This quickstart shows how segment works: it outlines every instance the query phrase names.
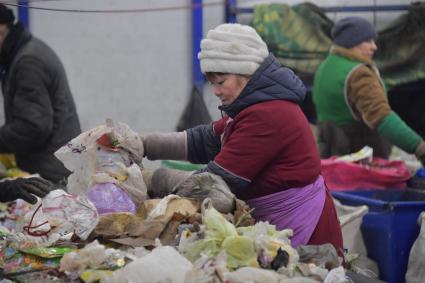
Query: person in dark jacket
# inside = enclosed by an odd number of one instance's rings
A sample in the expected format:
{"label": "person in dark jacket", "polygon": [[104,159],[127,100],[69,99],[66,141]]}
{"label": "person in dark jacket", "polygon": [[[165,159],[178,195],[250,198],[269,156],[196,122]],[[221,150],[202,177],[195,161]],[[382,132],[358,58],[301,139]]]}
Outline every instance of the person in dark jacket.
{"label": "person in dark jacket", "polygon": [[34,204],[37,202],[37,198],[34,196],[42,197],[46,196],[50,191],[55,189],[55,186],[49,181],[41,178],[35,177],[29,178],[20,178],[12,180],[5,180],[0,182],[0,202],[5,202],[12,201],[18,199],[22,199],[27,202]]}
{"label": "person in dark jacket", "polygon": [[193,163],[208,163],[206,168],[199,171],[212,173],[221,177],[237,197],[245,201],[254,209],[253,216],[258,220],[267,221],[280,229],[292,228],[294,234],[291,239],[292,246],[331,243],[340,252],[342,248],[342,235],[332,198],[327,190],[320,172],[321,168],[319,154],[310,126],[299,105],[305,97],[306,89],[302,82],[290,69],[283,67],[268,49],[264,42],[253,28],[238,24],[223,24],[210,31],[201,43],[201,51],[198,55],[202,71],[213,87],[214,93],[221,101],[220,110],[226,115],[209,125],[200,125],[182,132],[172,133],[153,133],[144,136],[144,151],[149,160],[163,159],[187,160]]}
{"label": "person in dark jacket", "polygon": [[30,173],[38,173],[44,178],[54,182],[59,182],[66,178],[70,173],[58,159],[54,156],[54,152],[81,132],[79,121],[74,101],[68,83],[64,68],[59,58],[49,46],[29,33],[20,22],[14,23],[15,19],[13,12],[4,5],[0,4],[0,67],[5,117],[5,123],[0,129],[0,153],[13,153],[16,158],[18,167]]}

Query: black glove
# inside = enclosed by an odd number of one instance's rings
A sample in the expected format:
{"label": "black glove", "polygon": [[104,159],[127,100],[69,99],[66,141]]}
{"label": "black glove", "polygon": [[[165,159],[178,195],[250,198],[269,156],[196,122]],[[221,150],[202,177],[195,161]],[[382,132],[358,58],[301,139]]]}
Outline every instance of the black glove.
{"label": "black glove", "polygon": [[34,195],[41,197],[46,196],[50,191],[55,189],[54,185],[50,181],[40,178],[34,177],[32,178],[20,178],[13,180],[9,180],[0,182],[0,201],[4,202],[16,200],[16,199],[20,198],[32,204],[36,204],[37,199]]}

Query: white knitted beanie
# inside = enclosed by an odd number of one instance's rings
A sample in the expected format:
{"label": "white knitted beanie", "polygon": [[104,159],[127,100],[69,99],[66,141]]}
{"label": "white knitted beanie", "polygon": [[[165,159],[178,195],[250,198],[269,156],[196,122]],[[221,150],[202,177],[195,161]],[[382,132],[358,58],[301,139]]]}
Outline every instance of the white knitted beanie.
{"label": "white knitted beanie", "polygon": [[222,24],[208,32],[206,38],[201,41],[201,52],[198,53],[198,58],[200,61],[201,70],[204,75],[207,72],[215,72],[235,74],[252,75],[258,68],[264,60],[269,54],[268,49],[266,44],[252,27],[246,25],[236,24]]}

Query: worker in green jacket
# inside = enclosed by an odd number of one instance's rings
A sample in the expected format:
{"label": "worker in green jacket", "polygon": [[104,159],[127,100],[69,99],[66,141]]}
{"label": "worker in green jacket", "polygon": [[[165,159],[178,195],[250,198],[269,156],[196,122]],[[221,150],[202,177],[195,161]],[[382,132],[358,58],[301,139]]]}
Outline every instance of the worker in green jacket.
{"label": "worker in green jacket", "polygon": [[425,165],[425,143],[422,138],[405,123],[391,108],[388,101],[384,84],[381,79],[378,69],[372,59],[377,47],[375,43],[377,34],[374,28],[367,20],[357,17],[348,17],[337,22],[332,29],[332,35],[334,43],[327,58],[322,62],[317,71],[315,76],[312,94],[318,117],[318,140],[322,159],[335,155],[342,155],[355,152],[367,145],[373,148],[375,156],[387,158],[391,152],[392,144],[409,153],[414,153],[421,162]]}

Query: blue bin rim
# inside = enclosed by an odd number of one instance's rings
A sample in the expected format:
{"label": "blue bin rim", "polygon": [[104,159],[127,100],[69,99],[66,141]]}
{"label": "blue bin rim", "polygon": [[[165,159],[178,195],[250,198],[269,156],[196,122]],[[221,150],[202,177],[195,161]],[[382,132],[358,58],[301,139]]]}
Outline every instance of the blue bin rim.
{"label": "blue bin rim", "polygon": [[354,191],[332,192],[333,197],[339,200],[344,200],[358,203],[360,207],[360,205],[366,205],[376,207],[386,207],[390,206],[395,207],[409,208],[416,207],[425,207],[425,201],[386,201],[368,198],[368,197],[356,195],[352,193],[365,192],[380,192],[383,190],[368,190],[356,191],[352,190]]}

